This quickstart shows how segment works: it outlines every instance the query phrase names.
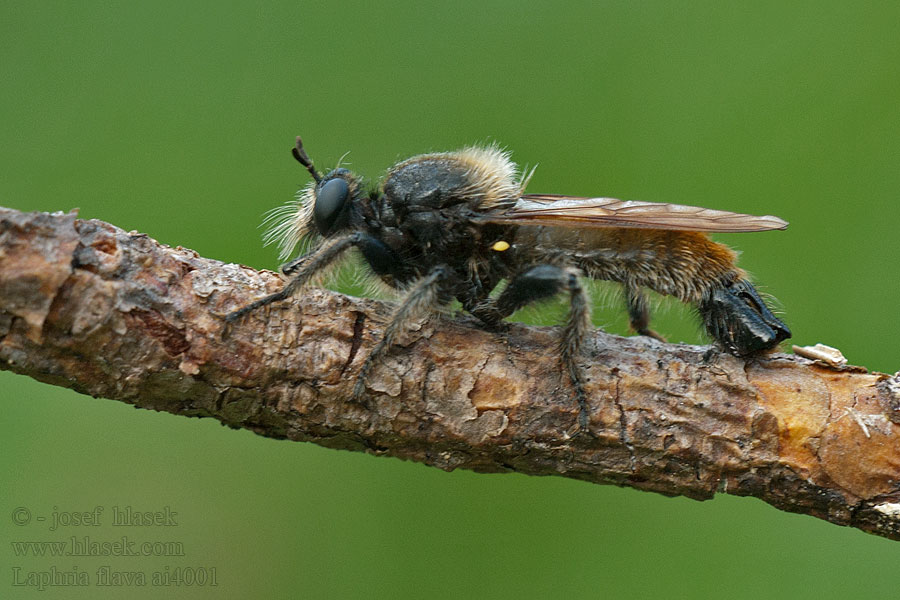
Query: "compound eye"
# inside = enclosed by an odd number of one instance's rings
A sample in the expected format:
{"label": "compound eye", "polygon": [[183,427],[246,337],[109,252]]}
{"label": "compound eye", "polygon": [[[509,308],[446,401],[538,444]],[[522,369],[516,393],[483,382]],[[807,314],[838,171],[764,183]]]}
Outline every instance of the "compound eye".
{"label": "compound eye", "polygon": [[315,226],[321,235],[328,235],[335,230],[339,218],[349,198],[349,184],[342,178],[336,177],[324,183],[316,194],[313,216]]}

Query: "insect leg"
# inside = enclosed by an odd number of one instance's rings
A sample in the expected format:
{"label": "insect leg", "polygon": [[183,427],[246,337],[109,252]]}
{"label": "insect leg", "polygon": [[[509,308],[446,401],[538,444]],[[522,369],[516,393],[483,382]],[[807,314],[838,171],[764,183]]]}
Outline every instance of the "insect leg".
{"label": "insect leg", "polygon": [[302,267],[303,264],[308,260],[311,255],[309,254],[305,254],[281,265],[280,270],[284,275],[289,276],[293,274]]}
{"label": "insect leg", "polygon": [[290,262],[282,266],[282,271],[287,275],[293,275],[282,290],[264,297],[228,314],[225,318],[226,322],[233,322],[248,313],[263,306],[289,298],[307,283],[318,272],[329,265],[347,249],[364,241],[366,236],[358,231],[328,242],[313,252]]}
{"label": "insect leg", "polygon": [[500,321],[526,305],[553,297],[565,289],[564,269],[550,265],[538,265],[521,272],[512,278],[501,294],[497,298],[488,297],[478,301],[468,298],[463,300],[463,307],[489,326],[496,326]]}
{"label": "insect leg", "polygon": [[450,268],[443,266],[433,267],[426,276],[418,280],[409,290],[396,309],[382,337],[372,350],[362,366],[352,393],[352,401],[358,401],[365,391],[366,379],[374,366],[393,345],[398,334],[409,328],[410,324],[425,314],[433,311],[442,304],[446,302],[443,292],[443,288],[451,274]]}
{"label": "insect leg", "polygon": [[570,294],[570,309],[564,329],[560,347],[563,364],[568,373],[576,393],[576,397],[579,407],[579,426],[582,431],[588,431],[589,417],[586,394],[584,388],[584,370],[576,363],[581,354],[584,342],[591,328],[590,305],[586,294],[580,283],[577,274],[568,270],[567,275],[566,287]]}
{"label": "insect leg", "polygon": [[660,341],[665,342],[665,338],[656,332],[649,328],[649,308],[647,298],[640,286],[630,283],[624,284],[625,292],[625,297],[630,321],[630,325],[634,331],[640,335],[651,337]]}
{"label": "insect leg", "polygon": [[582,431],[588,430],[589,416],[586,393],[584,389],[584,372],[577,362],[581,354],[585,340],[592,327],[590,317],[590,305],[586,293],[581,284],[576,270],[547,264],[533,267],[515,276],[496,300],[493,307],[501,318],[528,304],[551,297],[563,291],[569,292],[570,304],[569,313],[563,328],[559,347],[562,365],[574,388],[579,409],[579,425]]}

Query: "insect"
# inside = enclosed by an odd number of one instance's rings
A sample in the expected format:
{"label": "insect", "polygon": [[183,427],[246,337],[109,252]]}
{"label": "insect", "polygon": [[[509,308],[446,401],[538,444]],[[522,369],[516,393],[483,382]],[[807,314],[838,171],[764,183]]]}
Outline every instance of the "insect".
{"label": "insect", "polygon": [[[353,392],[354,400],[364,395],[367,377],[402,332],[420,318],[457,299],[464,309],[492,328],[521,307],[565,292],[570,306],[561,334],[559,353],[579,407],[579,425],[586,431],[589,421],[584,372],[578,361],[591,326],[589,302],[581,282],[581,276],[621,283],[632,328],[639,334],[663,339],[650,328],[646,288],[694,304],[709,335],[725,350],[740,357],[770,350],[792,334],[770,310],[737,264],[734,250],[709,238],[706,232],[740,232],[784,229],[788,223],[774,216],[756,216],[671,204],[523,193],[529,176],[522,174],[506,152],[494,146],[415,156],[391,167],[379,186],[371,187],[347,169],[337,168],[323,175],[317,171],[298,137],[292,153],[314,179],[294,201],[279,212],[269,237],[280,242],[285,260],[303,239],[313,238],[314,250],[281,266],[287,281],[282,290],[262,298],[225,316],[229,323],[262,306],[288,298],[351,248],[357,248],[376,276],[404,294],[382,336],[361,367]],[[499,294],[490,294],[503,281],[508,282]]]}

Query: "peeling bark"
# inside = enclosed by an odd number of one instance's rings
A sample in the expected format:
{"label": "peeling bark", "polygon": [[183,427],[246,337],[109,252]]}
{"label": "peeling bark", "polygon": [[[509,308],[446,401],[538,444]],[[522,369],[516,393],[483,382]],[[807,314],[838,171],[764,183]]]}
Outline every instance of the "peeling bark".
{"label": "peeling bark", "polygon": [[441,468],[563,476],[706,500],[718,492],[758,497],[781,509],[810,515],[900,540],[900,379],[856,367],[830,368],[796,356],[777,354],[745,361],[707,347],[663,344],[643,337],[621,338],[596,331],[585,355],[590,401],[590,435],[574,435],[578,409],[556,353],[556,330],[511,324],[507,332],[487,332],[467,317],[430,319],[408,334],[371,373],[366,404],[346,403],[358,370],[389,318],[389,304],[311,288],[295,299],[261,309],[227,330],[222,316],[281,286],[277,274],[199,257],[194,251],[163,246],[146,236],[68,214],[23,213],[0,208],[0,367],[84,393],[187,416],[206,416],[268,436],[409,459]]}

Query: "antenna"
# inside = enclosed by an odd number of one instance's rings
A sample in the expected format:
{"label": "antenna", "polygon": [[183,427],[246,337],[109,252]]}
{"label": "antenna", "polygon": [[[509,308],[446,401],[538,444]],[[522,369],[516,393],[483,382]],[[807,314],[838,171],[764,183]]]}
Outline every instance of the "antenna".
{"label": "antenna", "polygon": [[304,149],[301,137],[297,135],[294,149],[292,147],[292,154],[297,161],[306,168],[316,182],[319,183],[322,181],[322,175],[316,171],[312,161]]}

